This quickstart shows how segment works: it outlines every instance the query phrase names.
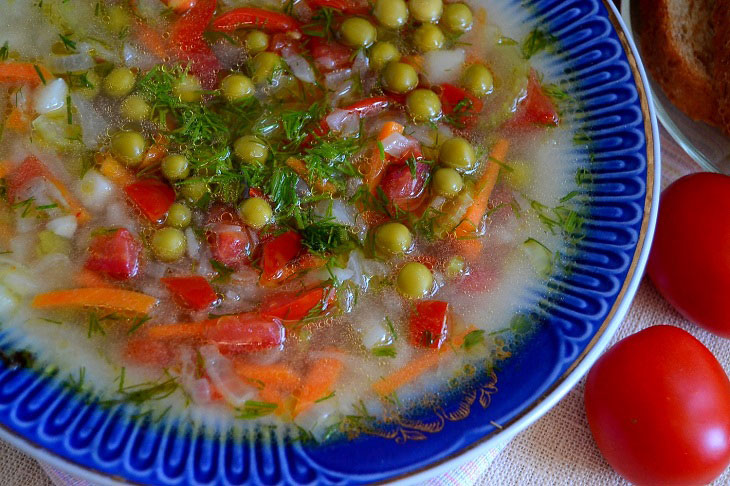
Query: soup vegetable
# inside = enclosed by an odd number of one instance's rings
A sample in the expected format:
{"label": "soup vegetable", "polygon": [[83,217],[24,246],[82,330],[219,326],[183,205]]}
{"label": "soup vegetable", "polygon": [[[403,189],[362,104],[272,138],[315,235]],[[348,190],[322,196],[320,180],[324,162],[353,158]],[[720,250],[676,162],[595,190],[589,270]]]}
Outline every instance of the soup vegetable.
{"label": "soup vegetable", "polygon": [[577,166],[569,127],[561,125],[558,108],[567,95],[531,67],[529,57],[550,44],[549,36],[534,30],[519,43],[504,35],[482,5],[436,0],[306,0],[252,3],[213,0],[47,1],[7,3],[0,64],[0,110],[2,114],[0,232],[2,275],[0,307],[6,327],[19,333],[38,361],[57,363],[72,375],[69,383],[82,391],[91,384],[110,396],[108,403],[176,403],[241,419],[290,422],[318,431],[366,407],[365,414],[442,389],[450,379],[474,375],[474,361],[490,363],[507,355],[502,330],[530,327],[518,310],[529,289],[544,281],[580,220],[570,201],[577,193],[571,173]]}

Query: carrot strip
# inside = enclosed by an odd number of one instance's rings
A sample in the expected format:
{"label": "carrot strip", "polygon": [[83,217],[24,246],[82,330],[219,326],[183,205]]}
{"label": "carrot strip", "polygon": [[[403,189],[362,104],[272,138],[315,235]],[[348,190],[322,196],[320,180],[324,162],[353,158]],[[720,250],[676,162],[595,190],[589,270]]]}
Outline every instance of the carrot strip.
{"label": "carrot strip", "polygon": [[391,394],[401,387],[418,379],[419,377],[432,368],[436,367],[443,358],[453,353],[455,348],[459,348],[463,342],[466,335],[475,328],[471,327],[465,331],[455,336],[451,340],[451,345],[444,345],[437,351],[428,351],[413,360],[403,367],[373,383],[372,387],[375,392],[383,397]]}
{"label": "carrot strip", "polygon": [[[0,62],[0,82],[7,83],[27,83],[34,87],[38,86],[44,80],[47,82],[53,79],[53,75],[48,69],[43,66],[31,63],[21,62]],[[44,77],[42,79],[39,73]]]}
{"label": "carrot strip", "polygon": [[300,384],[300,378],[290,367],[281,364],[265,365],[259,365],[248,363],[241,361],[236,361],[234,365],[236,373],[242,378],[249,381],[262,382],[266,388],[274,388],[292,391],[296,389]]}
{"label": "carrot strip", "polygon": [[28,131],[30,125],[30,121],[28,116],[16,107],[12,109],[8,116],[6,120],[6,127],[18,133],[24,133]]}
{"label": "carrot strip", "polygon": [[317,400],[325,397],[332,392],[332,388],[340,377],[344,364],[341,360],[334,358],[326,357],[319,359],[313,363],[308,372],[301,387],[295,394],[298,400],[293,411],[294,416],[311,408]]}
{"label": "carrot strip", "polygon": [[[286,165],[288,166],[303,179],[309,183],[310,181],[309,172],[303,161],[294,157],[289,157],[286,161]],[[336,192],[336,188],[332,183],[319,180],[315,180],[313,186],[316,191],[323,193],[333,194]]]}
{"label": "carrot strip", "polygon": [[124,167],[110,155],[106,154],[100,164],[99,171],[103,175],[118,185],[125,187],[135,181],[135,177]]}
{"label": "carrot strip", "polygon": [[11,171],[13,167],[11,163],[6,160],[2,160],[4,161],[0,161],[0,178],[5,178]]}
{"label": "carrot strip", "polygon": [[364,182],[368,187],[372,194],[376,194],[376,189],[380,182],[385,172],[388,162],[381,155],[378,147],[373,147],[365,157],[360,167],[360,171],[363,176]]}
{"label": "carrot strip", "polygon": [[95,287],[114,288],[114,286],[108,282],[98,273],[87,269],[83,269],[75,275],[74,281],[78,286],[83,287]]}
{"label": "carrot strip", "polygon": [[383,140],[393,133],[397,133],[402,134],[404,130],[404,126],[396,122],[392,121],[387,121],[383,126],[380,131],[378,136],[378,140]]}
{"label": "carrot strip", "polygon": [[198,323],[179,323],[150,327],[147,331],[148,337],[155,339],[185,339],[203,337],[206,328],[205,323],[196,322]]}
{"label": "carrot strip", "polygon": [[483,244],[481,240],[474,238],[470,238],[468,237],[464,239],[455,240],[459,253],[469,261],[474,261],[478,259],[481,254]]}
{"label": "carrot strip", "polygon": [[[473,233],[478,227],[488,208],[488,200],[495,186],[499,172],[500,167],[498,163],[490,160],[487,165],[486,170],[477,183],[475,187],[474,201],[465,213],[464,218],[456,228],[453,233],[458,239]],[[499,161],[502,161],[506,156],[509,145],[509,141],[505,139],[500,139],[493,148],[489,158]]]}
{"label": "carrot strip", "polygon": [[52,308],[81,306],[86,307],[98,307],[127,312],[142,314],[149,312],[158,301],[153,297],[141,293],[119,289],[94,287],[96,288],[80,288],[54,291],[37,295],[32,302],[33,308]]}

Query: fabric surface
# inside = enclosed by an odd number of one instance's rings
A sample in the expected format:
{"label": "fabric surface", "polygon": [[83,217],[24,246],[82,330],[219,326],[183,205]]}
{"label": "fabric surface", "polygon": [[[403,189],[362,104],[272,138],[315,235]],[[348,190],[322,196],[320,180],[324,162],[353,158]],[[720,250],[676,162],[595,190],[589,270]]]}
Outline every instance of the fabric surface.
{"label": "fabric surface", "polygon": [[[615,474],[601,456],[592,439],[583,408],[583,381],[560,402],[532,426],[515,437],[509,444],[495,447],[476,459],[426,482],[427,486],[495,485],[501,486],[524,485],[622,485],[629,484]],[[664,301],[648,279],[644,278],[627,317],[620,327],[613,342],[651,325],[670,324],[679,326],[689,331],[709,348],[730,374],[730,341],[712,335],[686,321]],[[36,461],[0,441],[0,486],[91,486],[87,482],[78,480],[47,465],[40,466]],[[681,176],[700,170],[662,129],[661,136],[663,165],[662,188]],[[713,484],[720,486],[730,484],[730,469]]]}

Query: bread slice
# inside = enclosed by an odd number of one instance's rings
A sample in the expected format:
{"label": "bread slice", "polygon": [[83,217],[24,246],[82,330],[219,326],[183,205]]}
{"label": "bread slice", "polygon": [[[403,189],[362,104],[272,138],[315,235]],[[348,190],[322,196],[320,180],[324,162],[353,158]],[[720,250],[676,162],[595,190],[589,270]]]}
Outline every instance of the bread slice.
{"label": "bread slice", "polygon": [[638,7],[640,39],[644,61],[654,79],[658,82],[669,99],[689,117],[716,125],[720,124],[712,78],[714,59],[713,30],[711,21],[716,0],[639,0]]}
{"label": "bread slice", "polygon": [[716,92],[719,119],[725,132],[730,135],[730,0],[716,0],[714,10],[712,21],[715,33],[714,41],[715,59],[713,67],[715,94]]}

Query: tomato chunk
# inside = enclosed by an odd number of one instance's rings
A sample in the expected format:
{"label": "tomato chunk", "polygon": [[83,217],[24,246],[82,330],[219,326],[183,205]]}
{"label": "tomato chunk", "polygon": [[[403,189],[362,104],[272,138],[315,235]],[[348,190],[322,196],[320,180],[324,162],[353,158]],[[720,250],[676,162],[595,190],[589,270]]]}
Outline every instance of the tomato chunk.
{"label": "tomato chunk", "polygon": [[556,126],[559,122],[559,116],[555,106],[551,98],[544,92],[534,71],[529,76],[526,96],[519,103],[512,119],[508,121],[507,128],[525,129],[544,126]]}
{"label": "tomato chunk", "polygon": [[171,36],[172,44],[177,50],[177,54],[180,60],[189,62],[192,74],[198,77],[204,89],[214,89],[217,84],[217,75],[221,68],[220,63],[208,44],[203,35],[215,12],[217,5],[217,0],[199,0],[172,25]]}
{"label": "tomato chunk", "polygon": [[234,353],[255,351],[277,347],[285,342],[285,329],[280,320],[272,317],[263,317],[255,313],[245,313],[236,315],[220,317],[212,322],[206,327],[205,334],[206,338],[216,343],[222,352]]}
{"label": "tomato chunk", "polygon": [[451,116],[452,122],[457,128],[468,128],[474,126],[478,120],[477,116],[482,110],[484,105],[482,101],[462,88],[448,83],[443,83],[438,88],[439,95],[442,105],[443,114]]}
{"label": "tomato chunk", "polygon": [[329,287],[320,287],[303,291],[288,292],[273,294],[266,297],[262,305],[260,312],[262,316],[279,318],[285,321],[300,321],[306,317],[320,306],[323,313],[332,307],[336,301],[336,294],[333,288]]}
{"label": "tomato chunk", "polygon": [[157,223],[161,222],[164,217],[175,200],[175,192],[169,185],[156,179],[140,179],[124,188],[125,193],[150,222]]}
{"label": "tomato chunk", "polygon": [[256,237],[246,228],[236,225],[217,224],[210,229],[207,233],[207,239],[213,258],[226,266],[233,268],[238,268],[249,263],[251,255],[256,244]]}
{"label": "tomato chunk", "polygon": [[441,301],[429,300],[418,302],[415,306],[410,316],[409,322],[410,340],[414,346],[439,349],[446,338],[448,329],[449,313],[449,303]]}
{"label": "tomato chunk", "polygon": [[408,211],[414,210],[420,206],[426,194],[425,187],[425,183],[429,173],[429,166],[421,162],[415,162],[415,174],[411,171],[411,167],[405,164],[397,165],[391,165],[387,168],[380,185],[391,204],[403,210]]}
{"label": "tomato chunk", "polygon": [[212,30],[222,32],[231,32],[241,28],[253,27],[258,28],[267,32],[279,32],[294,31],[298,30],[299,24],[295,19],[285,14],[255,7],[241,7],[229,11],[219,16],[212,22],[211,26]]}
{"label": "tomato chunk", "polygon": [[200,276],[190,276],[188,277],[168,277],[160,279],[181,305],[194,310],[203,310],[209,307],[219,299],[214,290],[206,279]]}
{"label": "tomato chunk", "polygon": [[128,279],[136,276],[139,270],[139,257],[141,250],[141,246],[127,229],[121,228],[109,233],[96,236],[89,247],[89,256],[84,267],[88,269],[102,273],[113,279],[122,280]]}
{"label": "tomato chunk", "polygon": [[310,40],[309,47],[316,66],[323,72],[329,72],[351,66],[352,62],[352,50],[336,42],[326,42],[322,39],[314,37]]}
{"label": "tomato chunk", "polygon": [[262,273],[261,278],[265,281],[273,281],[280,277],[286,265],[297,257],[301,252],[303,248],[301,241],[301,236],[295,231],[289,231],[275,237],[263,245],[263,250],[261,260]]}
{"label": "tomato chunk", "polygon": [[124,349],[123,354],[127,361],[134,364],[159,368],[166,367],[173,363],[174,355],[174,351],[168,343],[163,341],[143,338],[136,338],[128,341]]}

